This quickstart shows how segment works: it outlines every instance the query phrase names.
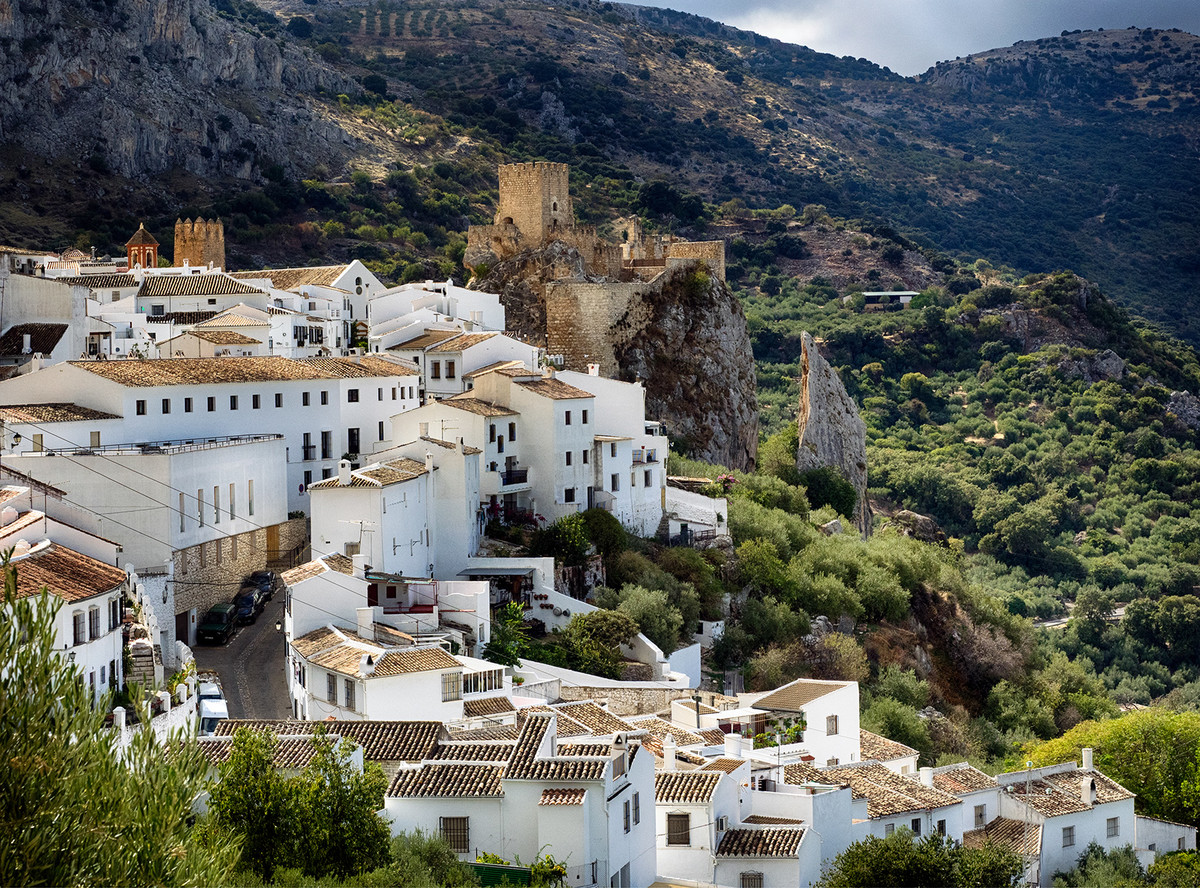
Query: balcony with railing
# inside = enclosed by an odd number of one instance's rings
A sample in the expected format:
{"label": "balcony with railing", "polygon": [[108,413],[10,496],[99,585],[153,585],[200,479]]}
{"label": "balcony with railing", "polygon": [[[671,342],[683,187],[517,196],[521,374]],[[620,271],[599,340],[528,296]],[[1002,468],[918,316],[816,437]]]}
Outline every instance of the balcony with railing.
{"label": "balcony with railing", "polygon": [[302,448],[303,456],[303,460],[316,460],[316,445],[303,445]]}
{"label": "balcony with railing", "polygon": [[512,467],[500,472],[501,485],[505,487],[528,484],[529,469],[526,467]]}
{"label": "balcony with railing", "polygon": [[639,465],[654,464],[658,462],[657,453],[656,448],[643,448],[634,449],[632,453],[633,460],[633,465]]}

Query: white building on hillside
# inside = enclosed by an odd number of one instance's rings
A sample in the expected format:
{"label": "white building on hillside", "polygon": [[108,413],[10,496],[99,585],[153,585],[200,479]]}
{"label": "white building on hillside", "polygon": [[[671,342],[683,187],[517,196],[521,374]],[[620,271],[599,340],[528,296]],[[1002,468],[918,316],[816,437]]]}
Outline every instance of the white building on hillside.
{"label": "white building on hillside", "polygon": [[477,329],[499,331],[505,330],[505,311],[498,295],[459,287],[448,280],[443,283],[431,281],[405,284],[379,292],[368,305],[368,317],[373,333],[379,325],[392,320],[418,314],[425,310],[446,321],[470,324]]}

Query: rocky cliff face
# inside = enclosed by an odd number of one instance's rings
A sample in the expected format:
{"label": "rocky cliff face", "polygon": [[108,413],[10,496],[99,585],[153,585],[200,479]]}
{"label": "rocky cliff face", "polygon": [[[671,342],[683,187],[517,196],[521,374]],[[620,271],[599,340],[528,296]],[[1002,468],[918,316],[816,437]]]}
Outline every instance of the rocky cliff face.
{"label": "rocky cliff face", "polygon": [[867,466],[865,444],[865,425],[836,372],[820,354],[815,341],[808,332],[802,334],[802,370],[800,378],[800,395],[797,419],[799,439],[797,466],[801,472],[823,467],[835,467],[854,487],[857,494],[857,503],[853,517],[860,531],[865,535],[870,530],[871,512],[867,497]]}
{"label": "rocky cliff face", "polygon": [[315,96],[317,91],[359,93],[358,85],[286,43],[267,38],[248,25],[218,15],[207,0],[109,0],[86,3],[63,0],[0,0],[0,142],[19,140],[23,148],[45,157],[104,165],[127,178],[140,179],[178,167],[196,175],[253,178],[272,163],[293,174],[308,172],[315,163],[339,164],[358,144]]}

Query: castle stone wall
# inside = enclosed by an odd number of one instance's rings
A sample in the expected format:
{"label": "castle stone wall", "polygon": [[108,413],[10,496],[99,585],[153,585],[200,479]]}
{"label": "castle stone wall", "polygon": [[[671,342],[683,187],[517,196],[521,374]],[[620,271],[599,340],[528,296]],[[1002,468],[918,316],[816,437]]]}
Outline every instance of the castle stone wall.
{"label": "castle stone wall", "polygon": [[561,163],[536,162],[503,165],[499,166],[499,202],[495,222],[500,225],[509,220],[519,229],[523,238],[533,246],[541,245],[553,232],[564,232],[574,228],[574,217],[569,188],[569,166]]}
{"label": "castle stone wall", "polygon": [[721,280],[725,280],[725,244],[724,240],[700,242],[674,242],[669,245],[668,262],[668,267],[676,267],[682,264],[679,260],[698,260],[707,263],[714,274]]}
{"label": "castle stone wall", "polygon": [[178,267],[187,263],[193,266],[206,266],[211,263],[215,268],[225,269],[225,248],[223,224],[220,219],[206,220],[198,217],[194,222],[190,220],[177,220],[175,228],[175,237],[173,263]]}
{"label": "castle stone wall", "polygon": [[546,285],[547,327],[547,347],[550,354],[564,355],[566,369],[586,372],[588,363],[599,363],[602,376],[617,377],[619,370],[613,348],[611,330],[614,323],[625,314],[634,298],[645,292],[650,285],[642,282],[622,283],[596,283],[572,281],[553,281]]}

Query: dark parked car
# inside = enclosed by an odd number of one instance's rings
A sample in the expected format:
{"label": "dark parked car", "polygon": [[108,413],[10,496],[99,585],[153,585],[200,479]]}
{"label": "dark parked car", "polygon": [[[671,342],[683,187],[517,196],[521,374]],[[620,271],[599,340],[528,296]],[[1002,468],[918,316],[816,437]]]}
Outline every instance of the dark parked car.
{"label": "dark parked car", "polygon": [[266,600],[270,600],[282,584],[279,576],[275,571],[261,570],[251,573],[243,582],[243,586],[253,585],[264,592]]}
{"label": "dark parked car", "polygon": [[242,588],[232,601],[232,606],[236,607],[237,623],[248,624],[255,622],[265,603],[265,599],[257,588],[251,586]]}
{"label": "dark parked car", "polygon": [[233,603],[216,605],[204,614],[197,631],[198,640],[202,642],[227,643],[234,633],[237,608]]}

